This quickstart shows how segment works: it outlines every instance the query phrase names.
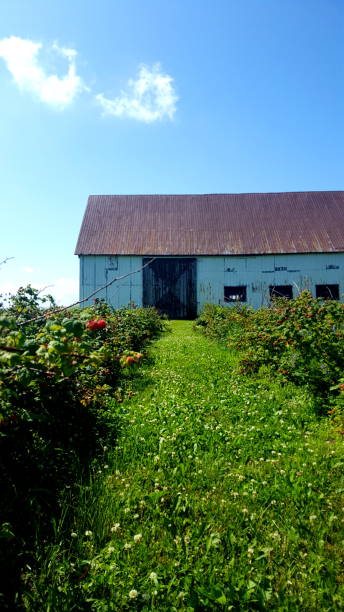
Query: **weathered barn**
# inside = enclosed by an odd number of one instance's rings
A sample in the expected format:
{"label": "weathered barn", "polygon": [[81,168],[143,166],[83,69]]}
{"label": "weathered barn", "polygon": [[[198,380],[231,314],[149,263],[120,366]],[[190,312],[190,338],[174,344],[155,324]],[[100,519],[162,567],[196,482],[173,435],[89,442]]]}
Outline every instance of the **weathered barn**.
{"label": "weathered barn", "polygon": [[344,289],[344,191],[322,191],[314,192],[189,195],[106,195],[90,196],[82,224],[76,250],[80,260],[80,300],[117,277],[125,277],[104,289],[98,295],[117,308],[132,303],[145,306],[154,305],[173,318],[194,318],[206,303],[227,304],[243,302],[259,307],[267,303],[272,295],[296,296],[303,289],[309,289],[314,296],[339,299]]}

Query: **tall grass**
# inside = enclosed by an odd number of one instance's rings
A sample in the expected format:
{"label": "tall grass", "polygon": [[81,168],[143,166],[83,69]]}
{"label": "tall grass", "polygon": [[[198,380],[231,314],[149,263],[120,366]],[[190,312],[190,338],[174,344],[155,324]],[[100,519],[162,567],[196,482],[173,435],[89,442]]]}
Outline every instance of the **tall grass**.
{"label": "tall grass", "polygon": [[39,549],[36,568],[27,569],[24,609],[45,611],[178,610],[190,611],[217,610],[341,610],[344,604],[341,553],[343,545],[343,442],[328,420],[316,416],[312,398],[306,389],[287,382],[283,385],[268,372],[251,377],[238,375],[236,354],[193,331],[190,322],[174,322],[172,334],[166,334],[157,344],[153,352],[154,362],[143,366],[141,372],[145,385],[133,381],[132,397],[121,405],[121,434],[116,448],[106,450],[102,467],[71,501],[66,497],[64,518],[56,528],[55,542]]}

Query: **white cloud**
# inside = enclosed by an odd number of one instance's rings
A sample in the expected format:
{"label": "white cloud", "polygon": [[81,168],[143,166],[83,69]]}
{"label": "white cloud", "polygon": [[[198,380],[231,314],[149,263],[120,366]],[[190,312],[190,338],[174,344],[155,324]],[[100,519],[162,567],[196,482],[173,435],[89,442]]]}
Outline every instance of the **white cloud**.
{"label": "white cloud", "polygon": [[6,281],[0,283],[0,295],[4,296],[8,294],[12,295],[16,294],[20,286],[26,287],[25,286],[30,283],[32,287],[41,291],[41,296],[49,294],[53,296],[57,304],[63,306],[67,306],[77,301],[78,300],[79,286],[77,279],[73,278],[63,277],[56,278],[53,282],[50,281],[44,282],[40,276],[34,279],[22,278],[20,282]]}
{"label": "white cloud", "polygon": [[50,293],[55,299],[58,304],[65,305],[69,305],[75,302],[79,299],[79,284],[77,279],[65,277],[61,277],[56,279],[49,287],[44,293]]}
{"label": "white cloud", "polygon": [[[61,110],[68,106],[83,91],[90,91],[76,71],[76,59],[77,53],[75,49],[60,47],[56,42],[46,49],[47,55],[54,54],[64,58],[67,64],[67,72],[62,76],[47,72],[41,59],[42,43],[14,36],[0,39],[0,56],[5,62],[15,82],[20,89],[35,94],[41,101]],[[98,102],[102,106],[104,114],[120,117],[126,117],[149,123],[166,118],[172,120],[176,111],[177,96],[173,86],[173,78],[162,71],[158,63],[150,67],[144,65],[139,68],[137,80],[129,79],[127,91],[122,91],[119,96],[112,99],[107,98],[101,93],[95,96]]]}
{"label": "white cloud", "polygon": [[173,87],[173,78],[167,74],[162,73],[159,64],[156,64],[151,68],[144,66],[140,68],[137,80],[130,79],[128,82],[128,92],[121,92],[120,96],[113,99],[108,99],[102,94],[96,95],[96,99],[101,105],[105,114],[121,117],[126,117],[149,123],[158,120],[165,118],[173,119],[176,109],[176,103],[178,98]]}
{"label": "white cloud", "polygon": [[13,36],[0,40],[0,55],[6,63],[8,69],[11,73],[15,82],[20,89],[31,92],[37,95],[40,100],[58,109],[63,109],[71,103],[80,92],[87,89],[82,80],[76,73],[75,59],[77,54],[74,49],[61,48],[56,43],[50,48],[56,53],[66,58],[68,66],[68,70],[64,76],[60,77],[56,74],[47,74],[42,65],[40,65],[38,56],[43,44]]}

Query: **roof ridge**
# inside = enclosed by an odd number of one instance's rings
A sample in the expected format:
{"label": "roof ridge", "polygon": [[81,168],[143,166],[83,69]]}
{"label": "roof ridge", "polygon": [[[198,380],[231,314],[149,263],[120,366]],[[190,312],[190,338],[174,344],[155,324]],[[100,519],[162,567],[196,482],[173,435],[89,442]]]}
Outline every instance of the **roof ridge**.
{"label": "roof ridge", "polygon": [[95,197],[128,197],[132,198],[139,197],[192,197],[207,196],[250,195],[262,196],[267,195],[297,194],[311,194],[334,193],[344,193],[344,190],[335,190],[329,189],[327,190],[307,190],[285,191],[249,192],[220,192],[198,193],[142,193],[136,194],[128,193],[118,194],[120,193],[110,194],[89,194],[88,198]]}

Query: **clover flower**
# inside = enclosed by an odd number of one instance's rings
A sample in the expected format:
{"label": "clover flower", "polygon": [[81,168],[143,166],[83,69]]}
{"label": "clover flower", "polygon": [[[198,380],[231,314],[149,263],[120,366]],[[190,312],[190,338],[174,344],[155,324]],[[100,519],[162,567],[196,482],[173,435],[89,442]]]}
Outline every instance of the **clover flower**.
{"label": "clover flower", "polygon": [[137,542],[141,540],[142,538],[142,533],[139,533],[135,535],[134,536],[133,538],[135,542]]}

